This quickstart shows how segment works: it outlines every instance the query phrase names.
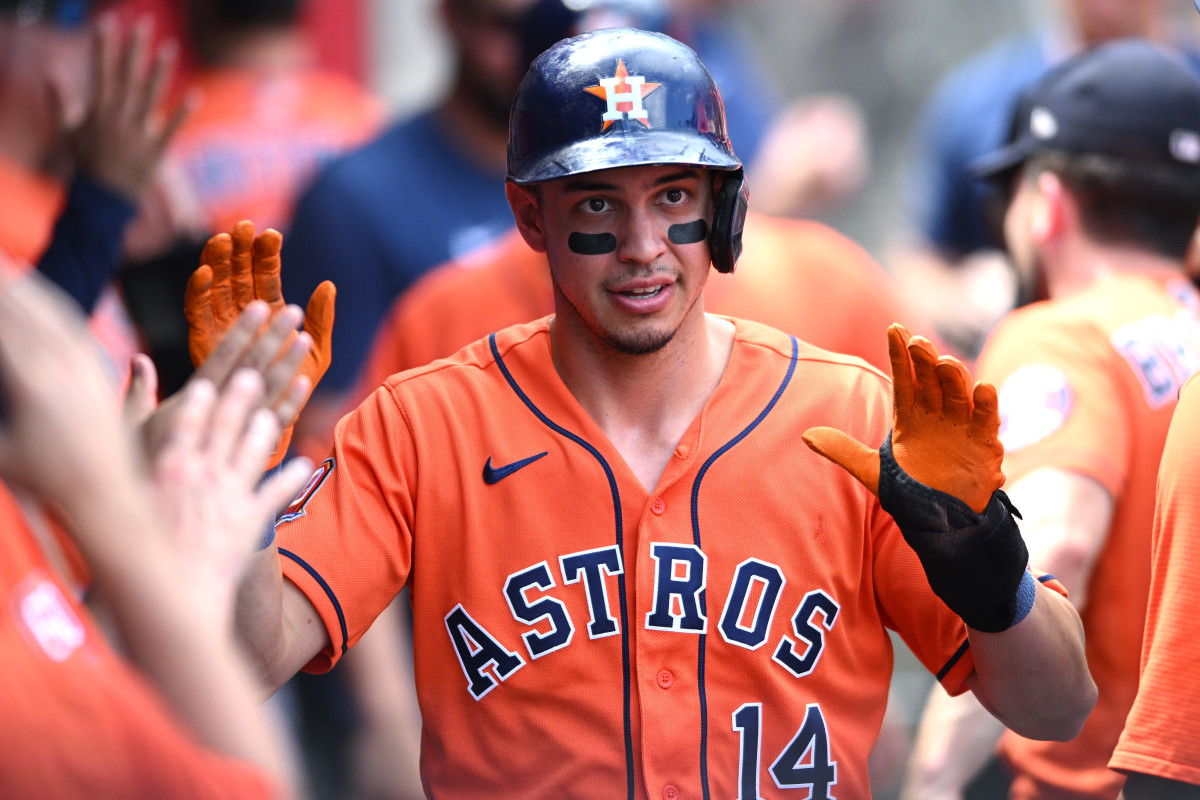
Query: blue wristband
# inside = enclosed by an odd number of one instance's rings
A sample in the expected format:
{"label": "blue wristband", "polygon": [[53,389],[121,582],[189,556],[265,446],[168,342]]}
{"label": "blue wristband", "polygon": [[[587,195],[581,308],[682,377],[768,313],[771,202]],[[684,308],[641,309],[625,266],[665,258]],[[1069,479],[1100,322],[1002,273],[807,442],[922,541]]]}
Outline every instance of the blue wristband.
{"label": "blue wristband", "polygon": [[1014,626],[1023,620],[1032,610],[1037,592],[1038,583],[1028,566],[1018,587],[1016,595],[1016,611],[1010,627]]}

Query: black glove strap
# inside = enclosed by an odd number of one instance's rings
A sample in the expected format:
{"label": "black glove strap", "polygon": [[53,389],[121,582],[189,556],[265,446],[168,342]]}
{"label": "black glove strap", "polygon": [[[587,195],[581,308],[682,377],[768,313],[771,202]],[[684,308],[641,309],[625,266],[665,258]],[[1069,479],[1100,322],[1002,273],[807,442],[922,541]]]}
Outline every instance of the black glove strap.
{"label": "black glove strap", "polygon": [[895,519],[906,541],[919,557],[932,590],[972,628],[986,632],[1001,632],[1013,624],[1018,609],[1017,592],[1028,563],[1028,552],[1013,515],[1020,516],[1003,491],[997,489],[981,515],[959,499],[921,483],[907,474],[893,457],[890,434],[880,450],[879,498],[882,508]]}

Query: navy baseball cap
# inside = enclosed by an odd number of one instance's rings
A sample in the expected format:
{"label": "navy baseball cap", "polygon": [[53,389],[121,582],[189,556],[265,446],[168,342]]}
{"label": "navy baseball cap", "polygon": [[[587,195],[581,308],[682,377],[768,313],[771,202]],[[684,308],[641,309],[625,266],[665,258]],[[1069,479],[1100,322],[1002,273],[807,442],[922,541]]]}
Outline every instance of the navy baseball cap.
{"label": "navy baseball cap", "polygon": [[1076,154],[1098,154],[1148,163],[1200,166],[1200,79],[1178,55],[1142,39],[1121,39],[1102,44],[1057,66],[1022,95],[1015,109],[1006,145],[974,162],[967,167],[974,177],[990,181],[1002,181],[1031,156],[1048,151]]}

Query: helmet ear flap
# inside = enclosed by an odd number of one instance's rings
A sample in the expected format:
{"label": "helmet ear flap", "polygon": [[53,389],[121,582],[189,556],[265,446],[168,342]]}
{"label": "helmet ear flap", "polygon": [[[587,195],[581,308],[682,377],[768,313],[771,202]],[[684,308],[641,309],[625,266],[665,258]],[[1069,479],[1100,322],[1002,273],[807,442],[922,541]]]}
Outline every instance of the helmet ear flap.
{"label": "helmet ear flap", "polygon": [[714,200],[714,212],[709,241],[712,262],[717,271],[723,273],[732,273],[742,250],[742,237],[749,200],[749,189],[742,169],[720,174],[723,180]]}

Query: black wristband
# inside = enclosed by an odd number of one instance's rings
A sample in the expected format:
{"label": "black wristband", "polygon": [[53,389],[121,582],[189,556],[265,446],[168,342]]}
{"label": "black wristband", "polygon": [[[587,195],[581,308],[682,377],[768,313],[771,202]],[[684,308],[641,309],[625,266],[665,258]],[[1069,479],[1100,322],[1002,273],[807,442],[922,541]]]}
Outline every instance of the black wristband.
{"label": "black wristband", "polygon": [[896,521],[906,541],[918,556],[932,589],[969,627],[986,632],[1001,632],[1015,623],[1019,603],[1017,594],[1028,563],[1028,552],[1013,515],[1020,516],[1003,491],[995,491],[983,513],[977,513],[961,500],[917,481],[907,474],[893,457],[890,434],[880,450],[879,498],[882,507]]}

